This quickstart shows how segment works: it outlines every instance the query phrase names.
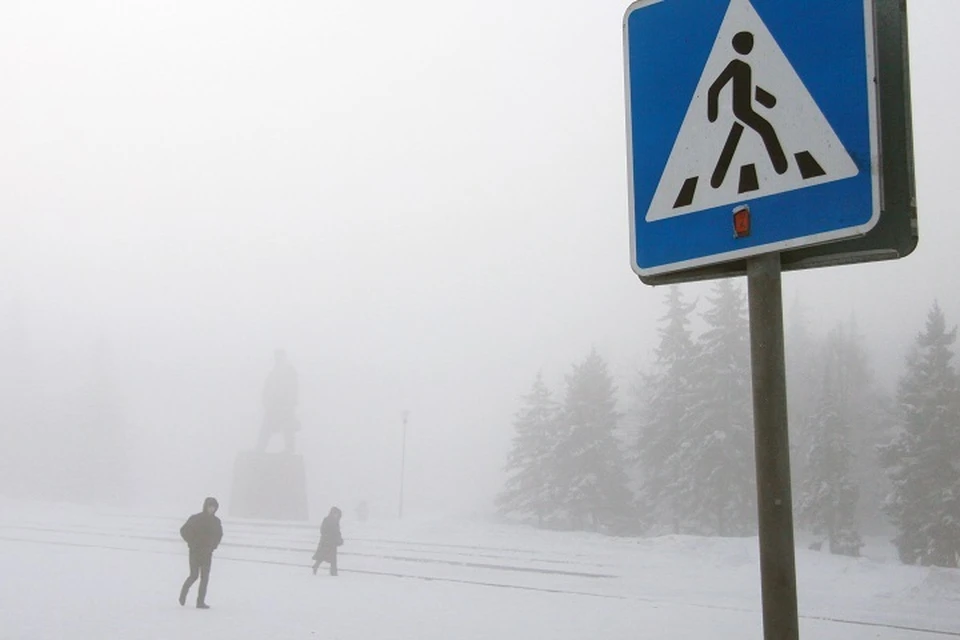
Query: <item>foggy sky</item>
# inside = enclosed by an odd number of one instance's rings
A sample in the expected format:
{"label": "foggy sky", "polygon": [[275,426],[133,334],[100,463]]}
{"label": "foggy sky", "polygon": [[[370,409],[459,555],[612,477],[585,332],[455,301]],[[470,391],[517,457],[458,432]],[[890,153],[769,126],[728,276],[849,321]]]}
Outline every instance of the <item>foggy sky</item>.
{"label": "foggy sky", "polygon": [[[129,429],[137,494],[148,503],[227,492],[236,451],[253,446],[260,419],[259,392],[276,347],[284,347],[300,373],[303,420],[313,502],[370,500],[375,512],[395,509],[401,411],[410,410],[408,508],[413,511],[486,510],[498,484],[513,411],[538,370],[559,391],[565,369],[596,345],[623,387],[650,355],[664,291],[643,286],[629,268],[621,19],[628,2],[347,2],[9,0],[0,7],[0,315],[19,343],[30,396],[38,405],[77,389],[100,344],[109,344],[106,368]],[[960,300],[956,295],[958,212],[953,192],[960,141],[953,70],[960,51],[952,26],[960,23],[960,6],[950,0],[918,0],[909,6],[920,245],[913,256],[896,262],[785,275],[785,302],[801,301],[816,328],[855,316],[883,383],[891,384],[935,297],[952,323],[960,322]],[[692,300],[710,285],[684,286]]]}

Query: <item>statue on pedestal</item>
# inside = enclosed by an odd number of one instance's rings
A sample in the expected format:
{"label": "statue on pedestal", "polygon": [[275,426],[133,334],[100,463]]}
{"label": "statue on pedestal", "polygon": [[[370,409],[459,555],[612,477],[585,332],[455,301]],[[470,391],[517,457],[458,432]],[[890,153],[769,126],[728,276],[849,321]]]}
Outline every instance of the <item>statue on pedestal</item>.
{"label": "statue on pedestal", "polygon": [[[235,463],[230,508],[231,515],[235,517],[275,520],[308,521],[307,479],[304,458],[295,452],[295,435],[301,426],[297,417],[298,393],[297,373],[283,350],[276,350],[274,365],[267,378],[262,393],[263,414],[256,450],[239,452]],[[275,434],[283,435],[284,447],[281,454],[265,452]]]}
{"label": "statue on pedestal", "polygon": [[301,426],[296,415],[299,390],[297,372],[289,362],[285,351],[278,349],[275,353],[274,365],[267,378],[262,392],[263,418],[257,448],[258,452],[265,452],[273,434],[281,434],[284,439],[284,453],[293,453],[295,448],[295,435]]}

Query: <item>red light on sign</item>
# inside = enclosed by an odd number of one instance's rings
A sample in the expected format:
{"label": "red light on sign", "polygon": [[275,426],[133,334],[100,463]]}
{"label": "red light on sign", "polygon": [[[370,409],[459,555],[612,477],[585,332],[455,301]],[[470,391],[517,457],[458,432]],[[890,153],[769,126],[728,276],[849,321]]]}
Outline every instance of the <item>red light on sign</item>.
{"label": "red light on sign", "polygon": [[750,235],[751,227],[750,209],[746,206],[739,206],[733,210],[733,220],[734,234],[736,238],[742,238]]}

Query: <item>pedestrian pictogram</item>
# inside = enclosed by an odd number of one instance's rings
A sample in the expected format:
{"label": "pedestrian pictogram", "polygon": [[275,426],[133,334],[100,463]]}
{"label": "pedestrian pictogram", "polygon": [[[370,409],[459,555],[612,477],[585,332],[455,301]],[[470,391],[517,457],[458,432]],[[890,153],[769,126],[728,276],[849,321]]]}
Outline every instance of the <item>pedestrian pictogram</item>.
{"label": "pedestrian pictogram", "polygon": [[731,0],[644,219],[650,222],[856,176],[858,168],[775,39],[749,0]]}
{"label": "pedestrian pictogram", "polygon": [[[746,125],[759,134],[777,174],[784,174],[788,168],[787,160],[775,130],[770,123],[753,108],[754,101],[769,109],[776,107],[776,98],[758,85],[754,91],[751,65],[740,58],[734,58],[710,87],[708,94],[708,120],[715,123],[718,118],[718,108],[720,93],[728,83],[732,89],[732,112],[737,121],[732,126],[711,179],[711,186],[716,189],[722,185]],[[745,57],[752,51],[754,44],[753,34],[748,31],[741,31],[732,38],[733,50]],[[755,171],[748,186],[741,180],[740,193],[757,190]]]}

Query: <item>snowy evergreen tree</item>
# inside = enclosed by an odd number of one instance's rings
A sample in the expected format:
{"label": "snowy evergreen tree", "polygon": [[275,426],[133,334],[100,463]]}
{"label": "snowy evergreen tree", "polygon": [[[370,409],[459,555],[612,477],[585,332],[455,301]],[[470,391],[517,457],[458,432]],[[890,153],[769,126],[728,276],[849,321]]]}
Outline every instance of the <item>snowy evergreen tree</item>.
{"label": "snowy evergreen tree", "polygon": [[822,340],[807,331],[803,308],[796,302],[790,313],[787,331],[787,364],[790,437],[793,481],[798,490],[794,492],[795,510],[800,513],[803,490],[815,481],[811,474],[809,453],[822,434],[817,428],[820,424],[817,416],[822,409],[824,367],[830,365],[835,376],[837,409],[844,424],[851,454],[849,479],[858,489],[859,497],[856,503],[856,529],[862,533],[866,531],[879,532],[889,525],[881,515],[883,499],[888,492],[889,483],[877,457],[877,446],[890,440],[891,399],[888,393],[877,384],[870,366],[867,350],[854,318],[839,324]]}
{"label": "snowy evergreen tree", "polygon": [[639,500],[643,515],[651,521],[663,524],[669,523],[674,533],[681,532],[681,499],[682,487],[681,464],[690,422],[689,410],[693,389],[693,380],[696,363],[696,348],[690,327],[691,315],[697,305],[685,301],[678,286],[670,286],[665,299],[667,310],[660,320],[659,344],[655,351],[655,361],[652,371],[642,377],[636,418],[638,422],[636,456],[640,479]]}
{"label": "snowy evergreen tree", "polygon": [[857,529],[862,532],[865,526],[872,526],[874,530],[887,526],[882,520],[882,503],[890,488],[886,476],[879,462],[877,447],[890,441],[890,412],[891,400],[888,393],[877,385],[872,372],[866,347],[855,318],[837,326],[827,337],[828,356],[833,353],[836,366],[841,417],[845,423],[853,457],[850,464],[850,479],[859,489],[855,519]]}
{"label": "snowy evergreen tree", "polygon": [[852,444],[856,455],[853,461],[852,477],[859,488],[859,499],[857,505],[857,527],[862,534],[888,534],[891,525],[885,513],[885,501],[891,490],[890,480],[882,464],[879,452],[898,434],[898,412],[895,396],[878,385],[874,385],[864,399],[862,413],[854,415],[852,422]]}
{"label": "snowy evergreen tree", "polygon": [[[791,448],[791,467],[793,486],[800,487],[808,480],[807,455],[814,437],[808,430],[813,423],[812,417],[817,408],[822,382],[822,358],[823,350],[820,338],[810,331],[807,310],[797,298],[785,316],[785,343],[789,436]],[[800,492],[796,490],[793,494],[795,502],[795,509],[799,509]]]}
{"label": "snowy evergreen tree", "polygon": [[552,397],[552,393],[543,382],[542,375],[538,374],[528,394],[523,397],[523,403],[516,415],[513,423],[515,430],[512,448],[505,466],[508,477],[503,491],[497,499],[498,508],[503,515],[527,517],[535,517],[539,526],[543,525],[545,519],[557,508],[556,500],[555,473],[553,456],[558,434],[559,418],[559,406]]}
{"label": "snowy evergreen tree", "polygon": [[756,497],[749,344],[749,336],[744,292],[729,279],[720,280],[707,299],[710,306],[702,315],[707,327],[700,337],[694,395],[690,408],[690,425],[680,472],[685,485],[682,489],[685,515],[698,534],[745,535],[756,530]]}
{"label": "snowy evergreen tree", "polygon": [[898,403],[901,432],[881,451],[883,463],[888,470],[893,487],[885,508],[898,530],[895,542],[901,559],[904,563],[956,567],[960,550],[960,453],[960,411],[958,407],[958,377],[952,365],[956,328],[947,331],[944,313],[935,303],[927,318],[925,331],[920,334],[907,360],[907,369],[899,384]]}
{"label": "snowy evergreen tree", "polygon": [[616,409],[615,388],[606,363],[594,349],[566,378],[566,390],[562,412],[560,438],[556,450],[557,489],[562,505],[572,526],[576,528],[618,528],[631,518],[631,499],[623,456],[615,434],[620,416]]}
{"label": "snowy evergreen tree", "polygon": [[809,432],[812,436],[812,443],[807,455],[808,478],[800,487],[798,521],[809,526],[815,534],[826,536],[831,553],[858,556],[862,543],[855,523],[858,488],[851,478],[851,464],[854,456],[849,435],[849,420],[844,402],[845,383],[843,376],[845,336],[839,327],[830,336],[824,364],[824,374],[817,409],[811,417]]}

